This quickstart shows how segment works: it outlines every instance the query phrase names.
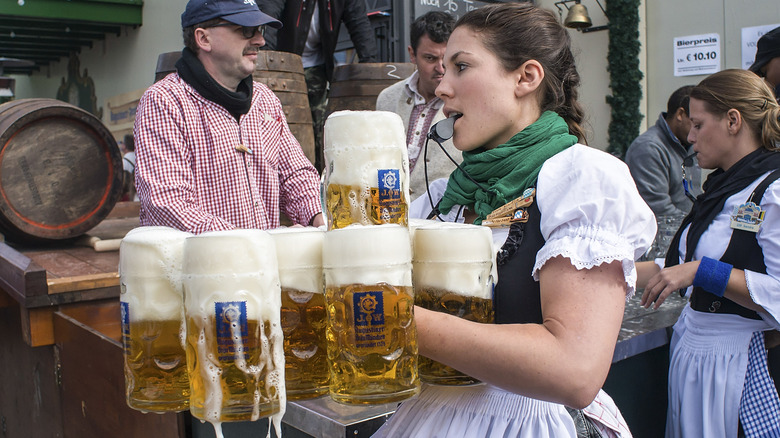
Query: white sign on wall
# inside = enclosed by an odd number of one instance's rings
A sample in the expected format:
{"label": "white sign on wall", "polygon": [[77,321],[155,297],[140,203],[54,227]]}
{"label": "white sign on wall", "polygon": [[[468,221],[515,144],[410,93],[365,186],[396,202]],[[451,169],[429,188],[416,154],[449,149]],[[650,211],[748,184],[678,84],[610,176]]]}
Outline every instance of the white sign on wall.
{"label": "white sign on wall", "polygon": [[720,71],[721,61],[720,36],[716,33],[708,34],[679,37],[674,39],[674,76],[708,75]]}
{"label": "white sign on wall", "polygon": [[780,27],[780,24],[774,24],[770,25],[766,25],[742,28],[741,33],[742,40],[741,45],[741,51],[742,69],[748,69],[753,64],[757,50],[757,41],[761,36],[775,28]]}

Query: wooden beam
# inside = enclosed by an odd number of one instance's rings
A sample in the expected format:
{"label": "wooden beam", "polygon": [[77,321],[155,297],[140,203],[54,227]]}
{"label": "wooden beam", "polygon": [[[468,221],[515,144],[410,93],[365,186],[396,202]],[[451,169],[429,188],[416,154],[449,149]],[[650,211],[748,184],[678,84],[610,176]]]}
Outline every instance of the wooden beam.
{"label": "wooden beam", "polygon": [[118,272],[112,272],[108,273],[94,274],[70,277],[56,278],[47,280],[48,292],[50,295],[60,293],[95,289],[115,286],[119,286],[119,276]]}
{"label": "wooden beam", "polygon": [[24,305],[29,297],[39,296],[47,294],[45,283],[46,275],[46,270],[41,267],[26,256],[18,252],[4,243],[0,243],[0,286],[19,303]]}
{"label": "wooden beam", "polygon": [[20,307],[21,313],[22,336],[25,342],[32,347],[51,345],[55,343],[54,334],[53,321],[54,307],[45,307],[29,309]]}
{"label": "wooden beam", "polygon": [[11,305],[16,304],[17,304],[17,301],[10,296],[5,290],[0,287],[0,308],[10,307]]}

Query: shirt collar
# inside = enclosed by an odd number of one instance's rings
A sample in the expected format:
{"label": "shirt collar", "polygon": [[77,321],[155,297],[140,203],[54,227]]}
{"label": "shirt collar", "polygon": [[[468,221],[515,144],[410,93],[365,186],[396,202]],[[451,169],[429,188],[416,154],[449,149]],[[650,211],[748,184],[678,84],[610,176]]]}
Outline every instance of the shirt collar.
{"label": "shirt collar", "polygon": [[[407,96],[413,99],[415,107],[417,105],[426,104],[426,100],[419,92],[417,87],[419,76],[419,71],[415,70],[406,80],[406,86],[403,88]],[[432,102],[440,100],[437,96],[430,100]]]}

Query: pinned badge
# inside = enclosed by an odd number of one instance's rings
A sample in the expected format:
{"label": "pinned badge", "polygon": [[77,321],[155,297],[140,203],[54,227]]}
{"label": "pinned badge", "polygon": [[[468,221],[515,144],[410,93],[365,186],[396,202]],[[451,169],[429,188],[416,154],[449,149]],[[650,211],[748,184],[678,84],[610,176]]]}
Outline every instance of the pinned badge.
{"label": "pinned badge", "polygon": [[535,193],[535,188],[527,188],[521,196],[507,203],[490,213],[481,224],[493,228],[509,227],[513,222],[527,222],[529,217],[527,207],[532,204]]}
{"label": "pinned badge", "polygon": [[746,203],[735,207],[731,215],[730,228],[738,230],[742,230],[757,233],[764,219],[765,211],[762,211],[759,205],[752,202],[748,202]]}

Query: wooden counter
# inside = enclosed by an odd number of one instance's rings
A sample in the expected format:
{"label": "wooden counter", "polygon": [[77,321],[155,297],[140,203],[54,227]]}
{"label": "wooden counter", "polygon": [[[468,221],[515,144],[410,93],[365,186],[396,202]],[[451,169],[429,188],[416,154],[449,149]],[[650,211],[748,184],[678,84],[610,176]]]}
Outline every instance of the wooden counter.
{"label": "wooden counter", "polygon": [[[34,247],[0,243],[0,308],[18,304],[20,313],[23,339],[32,347],[54,344],[53,323],[53,314],[60,306],[83,302],[119,297],[118,251],[96,252],[92,247],[80,245],[78,241]],[[139,226],[137,202],[119,203],[104,221],[87,234],[105,240],[121,239],[130,229]]]}
{"label": "wooden counter", "polygon": [[[0,421],[3,438],[47,437],[186,437],[190,419],[187,413],[145,414],[129,408],[125,402],[123,360],[119,329],[119,300],[118,251],[99,252],[76,241],[37,247],[25,247],[0,243],[0,395]],[[121,238],[132,228],[139,226],[137,203],[119,203],[106,220],[88,232],[92,236],[105,240]]]}

